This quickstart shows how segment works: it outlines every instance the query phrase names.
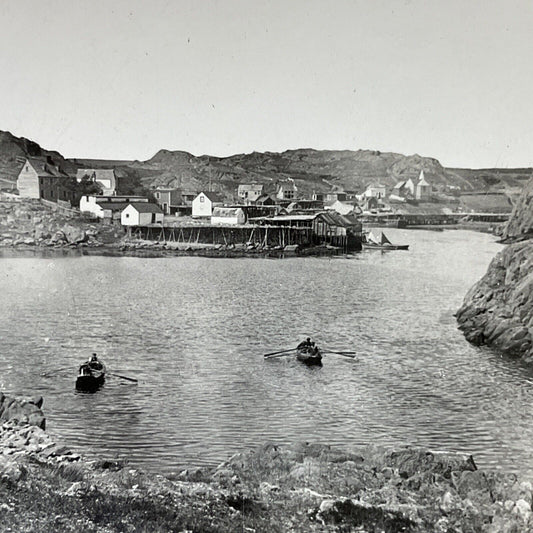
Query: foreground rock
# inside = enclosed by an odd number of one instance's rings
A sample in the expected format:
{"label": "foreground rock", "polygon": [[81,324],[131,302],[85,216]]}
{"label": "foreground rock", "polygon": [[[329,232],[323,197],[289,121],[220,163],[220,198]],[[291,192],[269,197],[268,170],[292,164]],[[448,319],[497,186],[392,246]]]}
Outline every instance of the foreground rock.
{"label": "foreground rock", "polygon": [[255,450],[237,454],[216,468],[187,470],[172,478],[148,474],[115,459],[83,458],[55,442],[39,427],[13,417],[0,427],[0,531],[107,532],[163,532],[174,531],[219,532],[247,531],[252,532],[339,532],[356,531],[379,532],[521,532],[533,529],[532,506],[533,485],[512,476],[478,470],[472,457],[407,448],[392,451],[370,447],[358,453],[349,453],[323,445],[304,443],[283,447],[267,444]]}

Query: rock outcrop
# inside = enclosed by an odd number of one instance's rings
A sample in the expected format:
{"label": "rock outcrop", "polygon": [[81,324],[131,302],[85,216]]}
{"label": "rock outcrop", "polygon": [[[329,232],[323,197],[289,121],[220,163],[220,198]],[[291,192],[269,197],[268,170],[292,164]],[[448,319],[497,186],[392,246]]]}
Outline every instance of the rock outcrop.
{"label": "rock outcrop", "polygon": [[12,422],[21,425],[27,424],[31,426],[35,426],[45,430],[45,417],[41,409],[44,399],[40,396],[24,398],[15,398],[6,396],[0,391],[0,422]]}
{"label": "rock outcrop", "polygon": [[467,294],[461,307],[456,315],[459,326],[468,341],[477,345],[491,345],[507,355],[522,357],[527,363],[533,363],[533,242],[533,203],[533,179],[524,189],[514,208],[512,215],[503,232],[503,237],[511,243],[493,259],[485,275]]}

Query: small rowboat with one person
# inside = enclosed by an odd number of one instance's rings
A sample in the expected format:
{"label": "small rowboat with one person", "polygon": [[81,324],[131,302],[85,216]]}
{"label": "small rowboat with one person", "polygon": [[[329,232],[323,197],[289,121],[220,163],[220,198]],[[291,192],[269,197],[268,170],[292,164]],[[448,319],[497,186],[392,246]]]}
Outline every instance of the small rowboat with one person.
{"label": "small rowboat with one person", "polygon": [[93,354],[90,360],[79,367],[79,372],[76,381],[76,389],[80,391],[89,392],[94,392],[102,386],[105,380],[106,367],[102,362],[97,359],[96,354]]}
{"label": "small rowboat with one person", "polygon": [[304,364],[322,366],[322,354],[320,350],[314,343],[310,344],[305,343],[301,343],[296,350],[296,356],[297,360],[303,362]]}

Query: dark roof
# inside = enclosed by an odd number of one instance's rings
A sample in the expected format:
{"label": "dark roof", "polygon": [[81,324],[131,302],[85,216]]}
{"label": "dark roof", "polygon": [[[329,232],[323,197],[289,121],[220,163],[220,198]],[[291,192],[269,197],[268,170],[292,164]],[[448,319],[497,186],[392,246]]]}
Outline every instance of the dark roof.
{"label": "dark roof", "polygon": [[116,211],[120,211],[122,210],[129,205],[130,205],[130,202],[100,202],[96,202],[102,209],[107,210]]}
{"label": "dark roof", "polygon": [[50,164],[44,160],[36,158],[28,158],[28,161],[37,173],[39,177],[67,177],[67,175],[61,171],[58,167]]}
{"label": "dark roof", "polygon": [[127,204],[132,206],[140,213],[158,213],[163,214],[163,212],[159,206],[153,203],[137,202],[138,203],[133,203]]}
{"label": "dark roof", "polygon": [[329,225],[333,226],[346,227],[354,226],[360,224],[356,216],[350,215],[341,215],[335,211],[329,210],[327,212],[321,213],[317,215],[317,218],[320,218]]}
{"label": "dark roof", "polygon": [[211,202],[223,202],[223,199],[221,195],[217,193],[213,192],[204,192],[202,191],[205,196],[211,200]]}

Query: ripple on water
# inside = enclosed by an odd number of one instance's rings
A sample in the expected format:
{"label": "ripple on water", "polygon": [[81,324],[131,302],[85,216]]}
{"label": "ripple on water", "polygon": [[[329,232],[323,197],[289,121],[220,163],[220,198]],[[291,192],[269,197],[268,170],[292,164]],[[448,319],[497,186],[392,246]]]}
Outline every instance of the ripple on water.
{"label": "ripple on water", "polygon": [[[457,330],[453,315],[469,287],[482,275],[499,247],[490,236],[466,232],[389,231],[391,239],[411,243],[409,253],[364,253],[348,258],[297,258],[278,261],[257,259],[214,260],[192,257],[157,259],[111,257],[1,258],[0,285],[4,305],[0,309],[0,350],[4,357],[0,384],[5,391],[25,393],[34,388],[45,396],[49,431],[80,451],[124,455],[133,463],[158,471],[172,471],[185,466],[216,464],[233,453],[272,439],[281,443],[310,439],[348,448],[372,442],[388,445],[409,444],[474,453],[479,465],[533,472],[533,374],[516,362],[485,349],[469,346]],[[322,368],[307,368],[288,356],[265,361],[263,353],[290,347],[308,334],[332,350],[357,350],[356,361],[327,354]],[[78,394],[73,387],[77,364],[96,350],[113,372],[140,379],[138,385],[110,376],[97,394]],[[61,369],[56,375],[41,376],[51,369]]]}

